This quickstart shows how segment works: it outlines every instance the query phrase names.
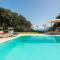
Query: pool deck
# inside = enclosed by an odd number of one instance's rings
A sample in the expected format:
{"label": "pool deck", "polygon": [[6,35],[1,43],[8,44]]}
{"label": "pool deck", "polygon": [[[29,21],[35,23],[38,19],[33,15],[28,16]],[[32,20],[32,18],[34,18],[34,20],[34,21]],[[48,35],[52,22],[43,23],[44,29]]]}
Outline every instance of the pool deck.
{"label": "pool deck", "polygon": [[13,37],[4,38],[0,38],[0,44],[8,41],[18,37],[21,36],[60,36],[60,35],[51,35],[39,34],[18,34],[17,36]]}

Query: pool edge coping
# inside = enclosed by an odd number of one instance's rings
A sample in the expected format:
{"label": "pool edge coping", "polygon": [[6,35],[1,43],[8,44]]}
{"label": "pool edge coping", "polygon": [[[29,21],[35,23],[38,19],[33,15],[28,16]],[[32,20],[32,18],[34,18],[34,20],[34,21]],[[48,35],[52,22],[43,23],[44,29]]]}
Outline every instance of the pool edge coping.
{"label": "pool edge coping", "polygon": [[60,36],[60,35],[52,35],[40,34],[19,34],[15,37],[3,38],[0,39],[0,44],[1,44],[8,41],[12,40],[18,37],[25,36]]}

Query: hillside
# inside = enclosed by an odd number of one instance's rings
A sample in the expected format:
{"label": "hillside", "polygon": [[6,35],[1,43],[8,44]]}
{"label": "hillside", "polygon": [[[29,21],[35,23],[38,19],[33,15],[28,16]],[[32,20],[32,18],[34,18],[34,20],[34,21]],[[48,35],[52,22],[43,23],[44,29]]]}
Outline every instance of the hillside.
{"label": "hillside", "polygon": [[14,12],[11,11],[11,10],[0,7],[0,27],[12,27],[17,31],[30,31],[31,30],[31,26],[32,26],[31,22],[26,19],[25,17],[20,14],[19,16],[18,13]]}

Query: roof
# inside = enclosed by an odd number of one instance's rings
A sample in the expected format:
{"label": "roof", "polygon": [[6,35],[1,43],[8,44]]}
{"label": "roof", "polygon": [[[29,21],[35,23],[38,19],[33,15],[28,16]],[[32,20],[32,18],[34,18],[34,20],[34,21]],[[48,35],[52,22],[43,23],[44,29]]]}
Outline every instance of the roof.
{"label": "roof", "polygon": [[8,29],[15,29],[12,27],[8,27]]}
{"label": "roof", "polygon": [[[6,27],[4,28],[11,29],[15,29],[12,27]],[[3,29],[3,27],[0,27],[0,29]]]}
{"label": "roof", "polygon": [[3,27],[0,27],[0,29],[3,29]]}

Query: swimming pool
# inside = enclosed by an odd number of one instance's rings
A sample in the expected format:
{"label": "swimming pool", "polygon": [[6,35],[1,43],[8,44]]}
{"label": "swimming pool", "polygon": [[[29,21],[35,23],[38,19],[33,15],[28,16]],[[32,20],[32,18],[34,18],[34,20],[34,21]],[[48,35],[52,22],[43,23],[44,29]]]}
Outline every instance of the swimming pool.
{"label": "swimming pool", "polygon": [[21,36],[23,37],[19,37],[7,42],[0,44],[0,60],[60,60],[60,36]]}

